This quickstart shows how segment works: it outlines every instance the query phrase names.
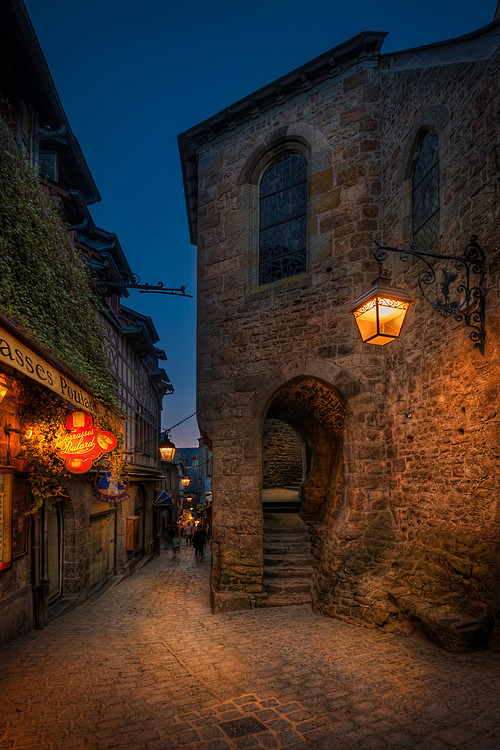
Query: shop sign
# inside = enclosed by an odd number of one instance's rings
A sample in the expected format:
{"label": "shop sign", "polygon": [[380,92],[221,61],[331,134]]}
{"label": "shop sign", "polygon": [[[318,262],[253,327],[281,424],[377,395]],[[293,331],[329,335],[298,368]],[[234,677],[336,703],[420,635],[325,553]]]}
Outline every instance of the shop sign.
{"label": "shop sign", "polygon": [[111,503],[112,502],[121,502],[129,498],[128,489],[126,485],[120,483],[110,472],[107,472],[96,478],[95,486],[96,490],[94,497],[95,499]]}
{"label": "shop sign", "polygon": [[96,402],[90,395],[61,373],[44,359],[36,354],[0,326],[0,362],[14,368],[39,384],[51,390],[74,407],[84,410],[93,412],[97,411]]}
{"label": "shop sign", "polygon": [[95,428],[91,414],[81,411],[71,412],[66,421],[67,434],[59,442],[56,455],[64,461],[66,467],[70,472],[79,474],[87,472],[98,459],[104,454],[113,451],[117,444],[117,439],[113,433]]}

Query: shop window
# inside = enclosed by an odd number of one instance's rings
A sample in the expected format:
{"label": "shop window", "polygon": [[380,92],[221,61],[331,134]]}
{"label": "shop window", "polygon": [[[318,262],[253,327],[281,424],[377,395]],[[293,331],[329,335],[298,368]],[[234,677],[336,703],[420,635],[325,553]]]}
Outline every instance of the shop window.
{"label": "shop window", "polygon": [[0,571],[10,567],[12,560],[12,474],[6,473],[0,473]]}
{"label": "shop window", "polygon": [[267,168],[262,177],[260,186],[259,255],[259,284],[265,284],[298,274],[306,270],[307,202],[307,161],[300,153],[288,153],[277,159]]}
{"label": "shop window", "polygon": [[421,139],[417,157],[412,174],[412,238],[419,250],[428,251],[435,245],[439,236],[439,141],[437,136],[425,130]]}

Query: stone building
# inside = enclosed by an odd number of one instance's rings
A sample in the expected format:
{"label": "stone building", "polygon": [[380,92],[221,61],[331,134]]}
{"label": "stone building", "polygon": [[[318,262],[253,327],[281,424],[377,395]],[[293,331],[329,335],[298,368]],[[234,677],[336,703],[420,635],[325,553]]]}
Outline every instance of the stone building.
{"label": "stone building", "polygon": [[[301,443],[301,461],[292,462],[300,477],[300,511],[309,528],[314,564],[310,586],[315,611],[361,624],[403,630],[418,626],[448,648],[460,649],[487,642],[499,604],[499,477],[498,76],[500,21],[461,37],[401,52],[383,54],[384,32],[362,32],[179,136],[191,239],[198,251],[198,416],[203,438],[213,449],[212,602],[215,611],[272,604],[264,572],[262,489],[283,466],[284,456]],[[419,288],[424,261],[388,252],[383,273],[418,301],[410,307],[401,336],[384,347],[362,343],[350,309],[378,276],[374,242],[445,255],[459,256],[475,234],[486,255],[486,334],[483,353],[468,336],[473,330],[449,314],[442,316],[423,301]],[[429,259],[438,285],[429,296],[444,299],[451,314],[464,299],[453,261]],[[274,429],[274,457],[269,449]]]}
{"label": "stone building", "polygon": [[[85,372],[95,375],[96,363],[77,350],[75,321],[85,312],[77,306],[78,288],[65,289],[66,270],[50,258],[39,265],[44,274],[33,279],[19,272],[11,290],[2,282],[0,314],[0,645],[44,623],[101,591],[111,582],[131,573],[153,555],[159,535],[159,516],[152,503],[163,474],[158,448],[163,395],[173,390],[159,361],[167,357],[156,345],[159,339],[151,319],[121,304],[134,277],[116,236],[95,226],[87,207],[101,199],[88,167],[62,107],[23,3],[19,0],[9,0],[0,7],[0,97],[2,149],[0,165],[13,160],[17,148],[27,156],[19,162],[28,176],[21,193],[14,174],[13,184],[1,184],[1,282],[12,273],[14,253],[22,257],[33,230],[16,235],[12,228],[18,218],[8,213],[15,193],[21,209],[39,194],[50,199],[69,228],[55,235],[54,249],[66,242],[82,257],[98,296],[98,310],[90,304],[89,327],[80,332],[79,345],[95,336],[99,362],[124,414],[123,439],[129,487],[118,503],[100,487],[101,471],[95,464],[63,480],[65,494],[48,497],[27,516],[33,500],[33,474],[28,473],[29,457],[22,457],[23,439],[40,427],[25,403],[27,389],[40,404],[49,399],[53,428],[64,426],[68,410],[90,424],[98,411],[100,395],[85,381]],[[50,286],[55,293],[44,297],[35,287]],[[90,292],[83,268],[78,285]],[[67,305],[55,309],[49,305],[61,296]],[[62,257],[75,266],[76,254],[73,250]],[[43,256],[43,248],[29,245],[31,254]],[[56,459],[54,473],[61,473],[64,464]]]}

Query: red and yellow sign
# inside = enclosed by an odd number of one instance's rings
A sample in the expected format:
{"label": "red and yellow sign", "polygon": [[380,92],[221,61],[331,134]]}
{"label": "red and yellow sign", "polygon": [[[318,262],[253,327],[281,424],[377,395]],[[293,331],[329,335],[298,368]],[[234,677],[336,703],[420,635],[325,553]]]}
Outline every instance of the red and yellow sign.
{"label": "red and yellow sign", "polygon": [[92,416],[85,411],[76,411],[69,415],[66,422],[66,428],[69,432],[58,444],[57,455],[63,460],[67,469],[73,473],[86,473],[92,466],[93,462],[105,453],[113,451],[117,444],[117,439],[113,433],[101,430],[94,426]]}

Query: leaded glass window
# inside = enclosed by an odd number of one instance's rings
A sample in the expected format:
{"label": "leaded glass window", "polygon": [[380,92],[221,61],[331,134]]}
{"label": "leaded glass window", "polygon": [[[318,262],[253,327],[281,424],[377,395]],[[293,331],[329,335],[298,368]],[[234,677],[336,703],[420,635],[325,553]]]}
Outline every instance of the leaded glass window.
{"label": "leaded glass window", "polygon": [[271,283],[280,279],[298,274],[306,270],[307,195],[307,164],[304,157],[297,153],[289,153],[275,160],[264,173],[261,181],[260,192],[259,259],[259,284]]}
{"label": "leaded glass window", "polygon": [[417,160],[414,167],[412,177],[412,229],[413,239],[419,250],[427,251],[435,244],[439,236],[439,145],[438,136],[426,131],[421,141]]}

